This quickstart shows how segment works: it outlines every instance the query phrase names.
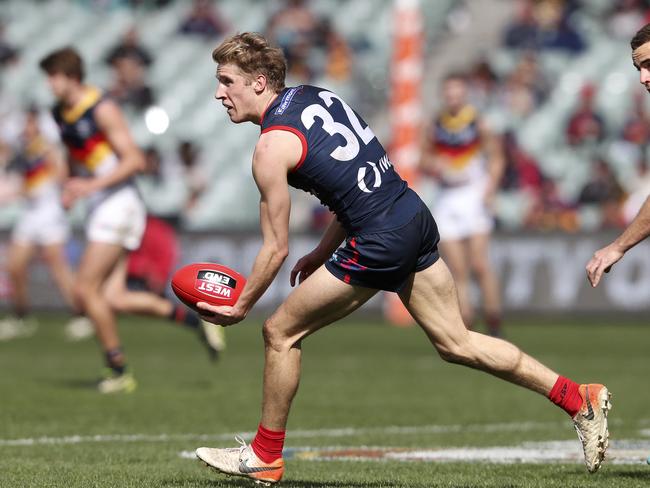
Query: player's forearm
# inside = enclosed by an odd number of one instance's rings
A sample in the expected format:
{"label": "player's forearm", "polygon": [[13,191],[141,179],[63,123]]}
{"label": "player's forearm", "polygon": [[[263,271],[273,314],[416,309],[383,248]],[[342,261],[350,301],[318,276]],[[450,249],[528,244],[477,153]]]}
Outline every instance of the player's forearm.
{"label": "player's forearm", "polygon": [[144,166],[144,161],[142,156],[139,151],[129,155],[120,159],[120,162],[115,170],[105,175],[95,177],[94,182],[97,189],[103,189],[111,187],[129,179],[140,171],[141,171]]}
{"label": "player's forearm", "polygon": [[329,257],[339,246],[346,236],[346,233],[337,218],[334,218],[323,235],[317,247],[318,253],[325,258]]}
{"label": "player's forearm", "polygon": [[245,287],[236,305],[247,312],[251,309],[272,283],[288,254],[288,247],[275,244],[264,244],[260,250],[256,258],[250,275],[247,280]]}
{"label": "player's forearm", "polygon": [[620,251],[626,252],[631,248],[650,235],[650,197],[648,197],[637,215],[632,222],[622,234],[614,241],[614,245],[617,246]]}

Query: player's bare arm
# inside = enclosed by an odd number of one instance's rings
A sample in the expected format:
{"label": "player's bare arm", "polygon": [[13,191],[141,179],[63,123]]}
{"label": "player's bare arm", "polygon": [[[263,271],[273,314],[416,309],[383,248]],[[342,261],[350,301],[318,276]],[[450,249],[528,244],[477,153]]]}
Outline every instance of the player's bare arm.
{"label": "player's bare arm", "polygon": [[491,203],[498,189],[505,167],[505,162],[502,139],[489,128],[484,120],[479,121],[479,129],[481,136],[481,143],[487,158],[487,166],[489,178],[488,186],[486,189],[485,200],[487,204]]}
{"label": "player's bare arm", "polygon": [[593,256],[586,266],[587,277],[593,288],[598,285],[603,274],[608,272],[615,263],[619,261],[628,250],[650,235],[650,197],[648,197],[637,215],[623,233],[614,241],[605,247],[595,252]]}
{"label": "player's bare arm", "polygon": [[337,249],[346,236],[346,232],[337,219],[333,219],[325,232],[316,248],[309,253],[298,260],[291,272],[290,279],[291,286],[295,286],[296,282],[296,278],[298,278],[298,283],[301,283],[326,261],[329,256]]}
{"label": "player's bare arm", "polygon": [[144,157],[132,138],[126,121],[120,109],[114,101],[104,100],[95,108],[95,119],[99,128],[105,135],[111,147],[119,159],[119,163],[115,170],[108,174],[92,178],[71,178],[65,186],[64,194],[66,203],[70,203],[68,199],[76,200],[90,194],[115,185],[126,180],[144,168]]}
{"label": "player's bare arm", "polygon": [[234,307],[223,306],[219,307],[201,302],[196,306],[214,314],[203,319],[222,325],[231,325],[244,319],[250,310],[270,285],[288,255],[289,216],[291,206],[287,174],[299,162],[302,152],[302,144],[296,135],[284,131],[276,130],[262,134],[255,149],[253,160],[253,175],[260,193],[260,223],[263,239],[263,244],[254,262],[252,270],[242,294]]}

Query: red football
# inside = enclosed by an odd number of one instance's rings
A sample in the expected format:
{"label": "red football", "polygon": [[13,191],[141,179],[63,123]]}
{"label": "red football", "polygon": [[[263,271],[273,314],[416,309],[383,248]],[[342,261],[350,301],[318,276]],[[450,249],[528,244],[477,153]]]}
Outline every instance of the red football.
{"label": "red football", "polygon": [[214,305],[233,306],[237,301],[246,282],[245,277],[226,266],[214,263],[193,263],[178,269],[174,274],[171,281],[172,290],[183,303],[197,311],[196,303],[202,301]]}

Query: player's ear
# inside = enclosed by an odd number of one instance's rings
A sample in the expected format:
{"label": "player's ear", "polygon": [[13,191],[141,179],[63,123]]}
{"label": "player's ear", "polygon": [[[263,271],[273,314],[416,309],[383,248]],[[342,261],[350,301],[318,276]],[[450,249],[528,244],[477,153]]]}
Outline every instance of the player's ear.
{"label": "player's ear", "polygon": [[254,81],[253,86],[254,84],[254,89],[258,94],[263,92],[267,85],[267,81],[266,76],[262,74],[258,74],[255,78]]}

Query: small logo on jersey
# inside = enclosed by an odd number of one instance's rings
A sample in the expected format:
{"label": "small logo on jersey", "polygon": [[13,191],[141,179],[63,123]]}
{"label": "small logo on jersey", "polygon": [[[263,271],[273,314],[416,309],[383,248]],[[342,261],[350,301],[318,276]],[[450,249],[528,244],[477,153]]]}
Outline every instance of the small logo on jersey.
{"label": "small logo on jersey", "polygon": [[291,102],[294,96],[302,87],[298,86],[290,89],[284,95],[278,107],[275,112],[275,115],[281,115],[287,109]]}
{"label": "small logo on jersey", "polygon": [[237,283],[234,278],[226,274],[208,270],[199,270],[195,284],[196,289],[208,295],[218,298],[230,298]]}
{"label": "small logo on jersey", "polygon": [[[369,190],[367,186],[365,181],[366,171],[366,167],[364,166],[359,168],[357,176],[358,182],[358,186],[363,192],[368,193],[372,193],[373,190]],[[367,163],[372,167],[374,174],[374,182],[372,186],[373,188],[377,188],[381,186],[381,174],[375,163],[367,161]]]}
{"label": "small logo on jersey", "polygon": [[89,121],[84,119],[82,119],[77,122],[76,127],[77,130],[81,138],[85,139],[89,137],[91,135],[92,129]]}

